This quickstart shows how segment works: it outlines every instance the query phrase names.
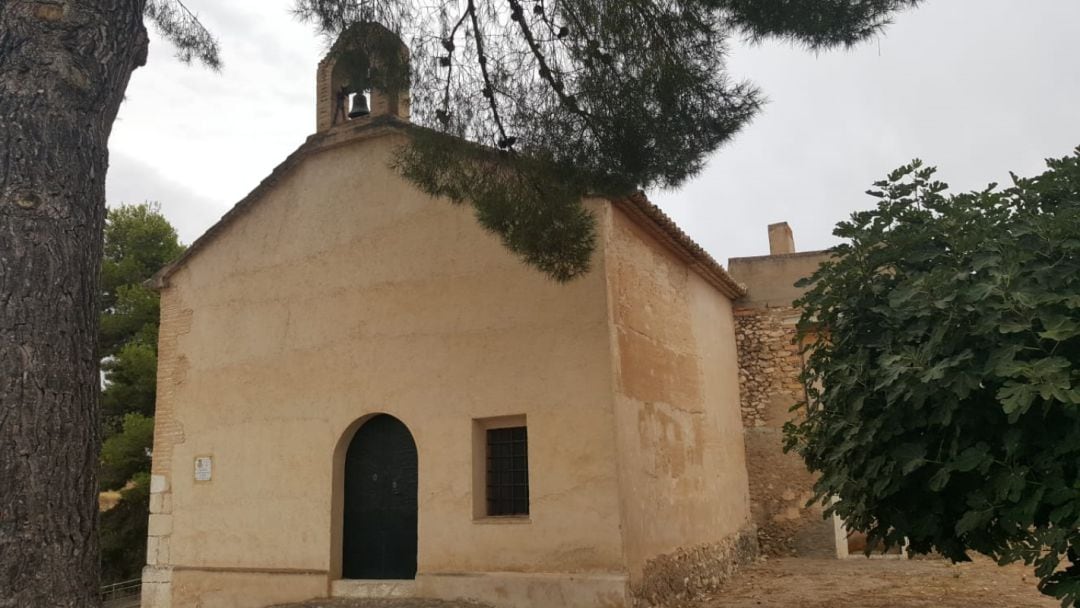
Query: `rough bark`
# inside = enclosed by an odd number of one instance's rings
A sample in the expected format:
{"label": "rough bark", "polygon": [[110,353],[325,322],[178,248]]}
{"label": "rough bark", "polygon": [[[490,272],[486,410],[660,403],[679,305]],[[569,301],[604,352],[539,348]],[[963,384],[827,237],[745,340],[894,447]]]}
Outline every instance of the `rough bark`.
{"label": "rough bark", "polygon": [[107,139],[132,71],[145,62],[147,38],[142,19],[144,0],[0,0],[0,608],[98,606],[97,471],[99,437],[96,297],[105,209],[104,188],[108,162]]}

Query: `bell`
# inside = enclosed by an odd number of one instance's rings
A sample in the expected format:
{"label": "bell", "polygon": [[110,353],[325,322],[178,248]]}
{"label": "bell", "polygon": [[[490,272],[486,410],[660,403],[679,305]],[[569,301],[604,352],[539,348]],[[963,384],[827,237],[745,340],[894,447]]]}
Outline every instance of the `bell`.
{"label": "bell", "polygon": [[353,119],[370,114],[366,96],[361,93],[357,93],[352,96],[351,105],[351,109],[348,115],[349,119]]}

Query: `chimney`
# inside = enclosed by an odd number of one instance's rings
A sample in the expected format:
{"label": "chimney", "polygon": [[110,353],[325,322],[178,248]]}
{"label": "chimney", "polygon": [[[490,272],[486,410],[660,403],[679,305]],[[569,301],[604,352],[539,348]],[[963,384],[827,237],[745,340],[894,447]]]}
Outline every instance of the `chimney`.
{"label": "chimney", "polygon": [[768,232],[770,251],[770,255],[779,255],[795,253],[795,246],[793,237],[793,233],[787,222],[781,222],[768,225]]}

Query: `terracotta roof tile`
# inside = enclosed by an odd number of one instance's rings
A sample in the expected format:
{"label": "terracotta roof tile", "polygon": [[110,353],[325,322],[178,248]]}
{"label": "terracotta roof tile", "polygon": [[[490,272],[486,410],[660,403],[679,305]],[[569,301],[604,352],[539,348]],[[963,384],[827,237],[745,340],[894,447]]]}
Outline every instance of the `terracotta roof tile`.
{"label": "terracotta roof tile", "polygon": [[641,225],[647,229],[652,228],[652,234],[670,247],[704,278],[729,297],[733,299],[746,295],[746,288],[735,280],[715,259],[690,237],[665,213],[648,199],[644,192],[639,191],[631,196],[619,199],[612,199],[613,204],[627,213]]}

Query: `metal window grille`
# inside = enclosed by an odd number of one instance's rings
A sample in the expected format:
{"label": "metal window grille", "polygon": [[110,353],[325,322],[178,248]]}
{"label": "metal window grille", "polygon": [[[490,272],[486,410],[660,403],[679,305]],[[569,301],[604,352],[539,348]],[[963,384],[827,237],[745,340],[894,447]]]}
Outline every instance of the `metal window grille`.
{"label": "metal window grille", "polygon": [[512,427],[486,430],[487,452],[486,456],[487,464],[487,516],[529,515],[529,490],[527,448],[527,427]]}

